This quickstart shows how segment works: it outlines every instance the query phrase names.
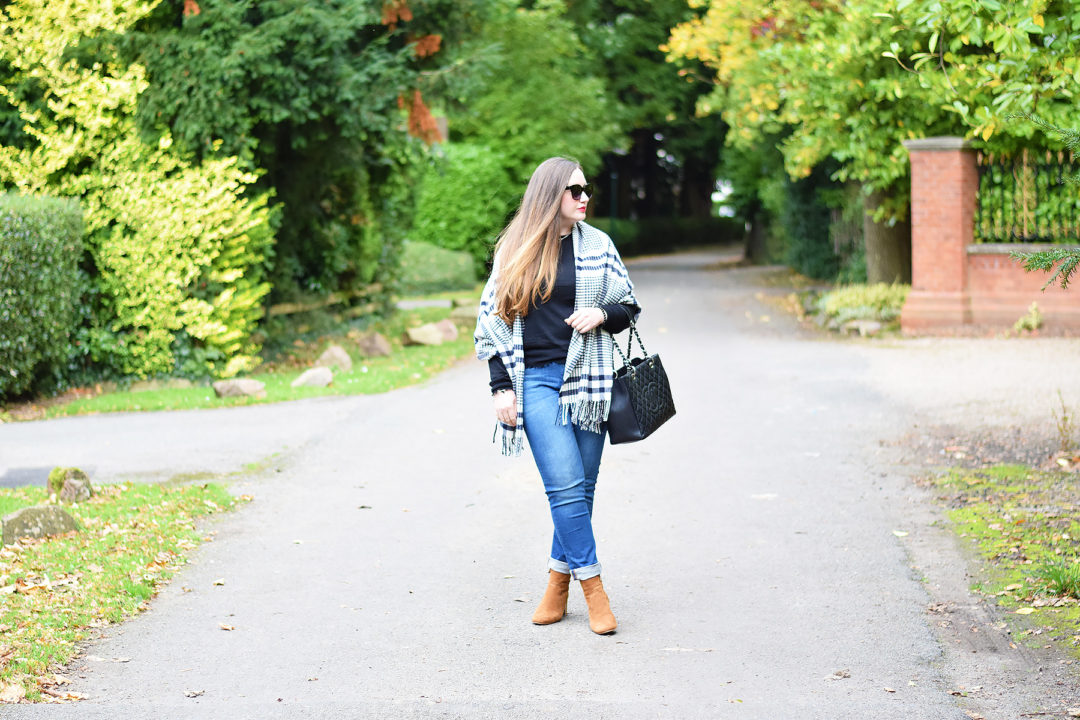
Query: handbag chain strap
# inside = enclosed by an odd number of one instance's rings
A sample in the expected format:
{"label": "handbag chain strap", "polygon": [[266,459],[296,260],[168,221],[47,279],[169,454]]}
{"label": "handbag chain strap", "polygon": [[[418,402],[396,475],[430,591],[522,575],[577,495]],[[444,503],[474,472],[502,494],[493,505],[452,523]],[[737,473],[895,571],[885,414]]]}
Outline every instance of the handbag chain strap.
{"label": "handbag chain strap", "polygon": [[636,337],[644,357],[649,357],[641,337],[636,328],[636,320],[629,325],[630,336],[628,338],[628,342],[626,354],[624,355],[616,339],[612,335],[613,345],[624,365],[627,369],[632,367],[626,356],[632,355],[632,347],[633,339]]}

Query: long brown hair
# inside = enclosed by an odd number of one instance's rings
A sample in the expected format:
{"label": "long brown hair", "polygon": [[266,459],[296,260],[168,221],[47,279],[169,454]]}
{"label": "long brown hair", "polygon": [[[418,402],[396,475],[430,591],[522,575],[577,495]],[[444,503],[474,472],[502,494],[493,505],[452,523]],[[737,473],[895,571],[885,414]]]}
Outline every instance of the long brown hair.
{"label": "long brown hair", "polygon": [[559,252],[559,222],[563,193],[573,172],[582,168],[577,161],[563,157],[553,157],[542,162],[532,174],[519,207],[513,218],[500,235],[495,248],[495,262],[498,279],[495,293],[497,313],[509,326],[517,316],[525,317],[535,301],[545,302],[550,298],[556,278]]}

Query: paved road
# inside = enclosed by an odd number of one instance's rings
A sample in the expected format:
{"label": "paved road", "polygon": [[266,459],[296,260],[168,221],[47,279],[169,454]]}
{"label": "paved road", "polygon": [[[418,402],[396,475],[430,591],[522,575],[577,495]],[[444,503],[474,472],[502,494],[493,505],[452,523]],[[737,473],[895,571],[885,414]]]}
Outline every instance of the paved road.
{"label": "paved road", "polygon": [[[543,628],[528,623],[544,584],[549,520],[541,485],[529,458],[503,460],[494,449],[483,365],[467,361],[428,384],[389,394],[207,412],[93,417],[0,426],[0,472],[10,477],[63,462],[92,466],[101,478],[237,471],[249,463],[267,463],[233,483],[235,492],[255,495],[254,503],[214,525],[217,535],[142,616],[106,633],[72,669],[76,690],[91,697],[75,707],[7,707],[2,715],[14,718],[408,718],[896,718],[1007,718],[1079,704],[1075,674],[1052,655],[1012,648],[993,611],[967,594],[962,552],[911,477],[934,460],[935,432],[1049,425],[1058,386],[1076,403],[1076,385],[1055,379],[1080,356],[1077,340],[834,341],[799,327],[758,296],[780,293],[762,281],[769,271],[708,269],[717,257],[701,254],[640,261],[630,268],[644,306],[642,335],[663,356],[676,393],[678,416],[645,444],[608,448],[601,473],[595,522],[604,577],[620,627],[613,637],[594,636],[576,587],[565,621]],[[927,612],[931,603],[947,603],[945,614]],[[1034,376],[1046,384],[1025,393]]]}

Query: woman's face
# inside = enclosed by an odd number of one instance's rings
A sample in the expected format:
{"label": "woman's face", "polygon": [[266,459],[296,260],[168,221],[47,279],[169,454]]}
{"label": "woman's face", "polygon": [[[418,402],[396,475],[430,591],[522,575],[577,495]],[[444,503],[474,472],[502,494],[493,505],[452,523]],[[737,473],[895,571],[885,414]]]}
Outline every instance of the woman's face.
{"label": "woman's face", "polygon": [[[574,199],[570,189],[564,189],[561,202],[561,214],[562,224],[565,229],[577,222],[585,219],[587,206],[590,198],[583,190],[578,199]],[[583,172],[579,169],[575,169],[566,186],[584,186],[586,182]]]}

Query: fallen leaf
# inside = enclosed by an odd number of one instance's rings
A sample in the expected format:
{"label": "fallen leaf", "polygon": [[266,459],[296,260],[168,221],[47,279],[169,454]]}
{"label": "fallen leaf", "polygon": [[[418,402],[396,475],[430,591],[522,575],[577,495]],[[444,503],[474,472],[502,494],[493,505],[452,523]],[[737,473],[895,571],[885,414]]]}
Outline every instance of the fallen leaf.
{"label": "fallen leaf", "polygon": [[21,684],[5,684],[0,689],[0,703],[18,703],[26,696],[26,690]]}

